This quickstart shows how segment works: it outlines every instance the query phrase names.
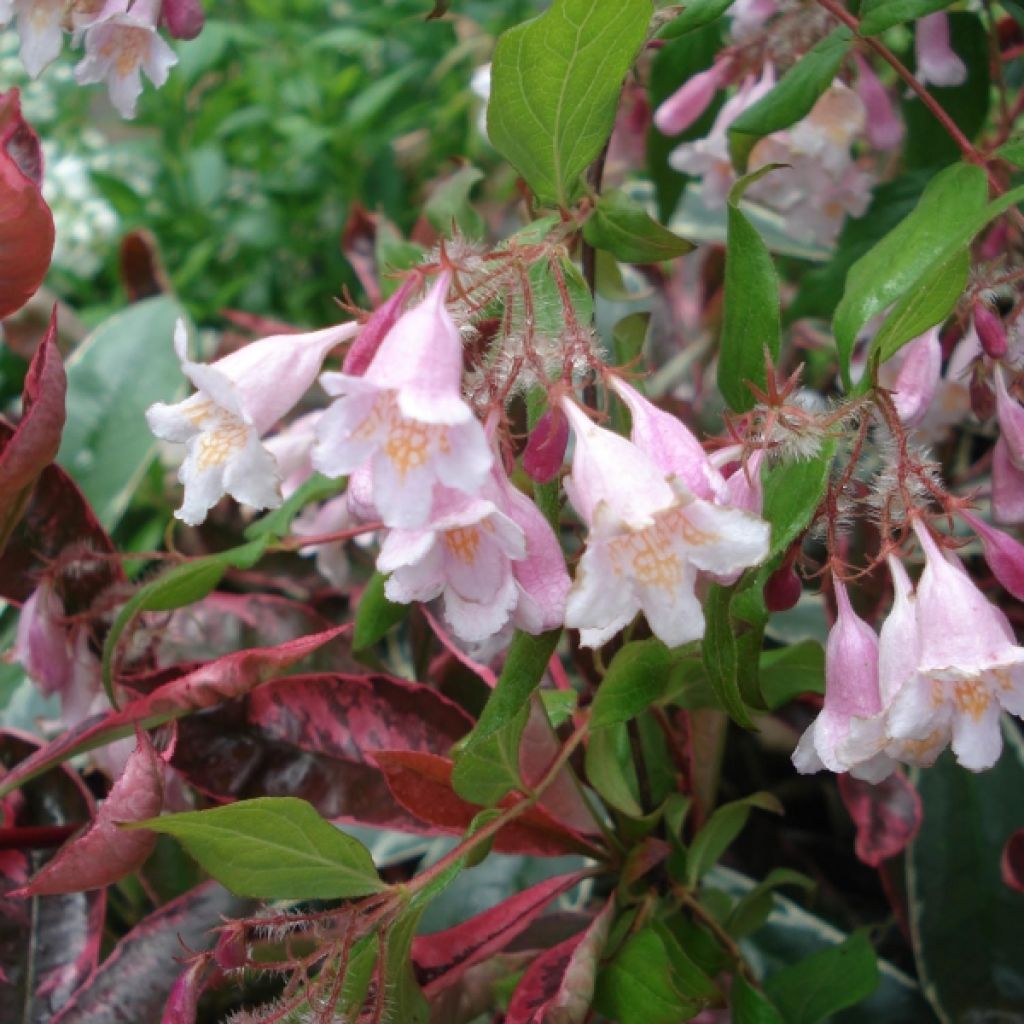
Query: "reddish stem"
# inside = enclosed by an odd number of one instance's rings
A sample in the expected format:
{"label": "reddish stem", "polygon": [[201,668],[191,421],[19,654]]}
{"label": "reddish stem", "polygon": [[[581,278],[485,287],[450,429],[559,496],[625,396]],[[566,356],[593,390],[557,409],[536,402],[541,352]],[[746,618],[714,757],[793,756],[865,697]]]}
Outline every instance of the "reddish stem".
{"label": "reddish stem", "polygon": [[26,850],[56,847],[61,845],[81,828],[83,823],[73,823],[68,825],[14,827],[0,828],[0,850]]}

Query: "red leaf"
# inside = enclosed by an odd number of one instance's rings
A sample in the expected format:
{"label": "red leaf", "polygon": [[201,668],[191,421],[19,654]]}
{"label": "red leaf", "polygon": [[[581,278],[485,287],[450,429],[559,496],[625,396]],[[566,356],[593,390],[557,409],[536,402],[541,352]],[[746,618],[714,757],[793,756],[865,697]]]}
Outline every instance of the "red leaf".
{"label": "red leaf", "polygon": [[65,1008],[52,1020],[50,1024],[107,1024],[158,1020],[173,985],[181,971],[180,959],[188,950],[199,951],[210,949],[217,940],[217,928],[225,916],[237,916],[249,912],[255,904],[235,897],[213,881],[202,884],[163,906],[145,918],[121,939],[110,954],[82,985]]}
{"label": "red leaf", "polygon": [[144,831],[122,831],[116,823],[126,821],[141,821],[159,814],[163,803],[163,765],[145,733],[140,732],[136,749],[129,757],[122,775],[115,783],[92,823],[83,834],[65,844],[51,861],[15,896],[52,895],[101,888],[118,880],[138,868],[148,857],[156,843],[157,835]]}
{"label": "red leaf", "polygon": [[573,888],[586,876],[587,872],[576,872],[550,878],[451,928],[434,934],[418,936],[413,940],[412,957],[419,981],[428,998],[452,985],[472,966],[498,953],[529,926],[556,898]]}
{"label": "red leaf", "polygon": [[[393,795],[411,813],[449,833],[461,835],[480,812],[481,808],[465,801],[454,792],[451,785],[452,762],[447,758],[428,753],[392,750],[375,753],[374,759],[383,771]],[[559,856],[569,853],[593,853],[583,838],[569,829],[541,808],[534,806],[498,832],[494,841],[494,849],[499,852],[548,856]],[[513,796],[502,803],[501,807],[508,807],[516,800]]]}
{"label": "red leaf", "polygon": [[506,1024],[580,1024],[587,1018],[593,993],[598,962],[608,934],[614,913],[614,899],[609,901],[586,929],[542,953],[527,969],[513,993],[506,1017]]}
{"label": "red leaf", "polygon": [[23,389],[21,420],[9,436],[0,436],[0,553],[26,506],[32,488],[42,471],[56,458],[65,420],[66,378],[62,359],[56,341],[56,307],[53,308],[49,327],[30,364]]}
{"label": "red leaf", "polygon": [[1018,892],[1024,892],[1024,829],[1018,829],[1009,838],[1004,847],[1001,859],[1001,873],[1004,884]]}
{"label": "red leaf", "polygon": [[839,792],[856,828],[856,851],[858,858],[870,866],[877,868],[884,861],[899,854],[916,836],[922,820],[922,805],[919,795],[902,771],[897,770],[881,783],[874,785],[858,780],[847,774],[838,775]]}
{"label": "red leaf", "polygon": [[119,711],[91,717],[63,734],[18,765],[0,781],[0,797],[46,769],[86,749],[91,749],[132,733],[136,726],[147,729],[187,715],[197,710],[212,707],[242,695],[267,681],[350,628],[350,623],[329,630],[272,647],[237,652],[208,663],[181,677],[164,684],[147,696],[133,702]]}
{"label": "red leaf", "polygon": [[33,149],[31,142],[34,134],[21,117],[19,91],[13,89],[0,96],[0,318],[6,317],[21,308],[40,286],[50,265],[55,235],[52,215],[41,194],[39,185],[30,175],[38,166],[38,148]]}
{"label": "red leaf", "polygon": [[[105,891],[36,897],[28,901],[10,898],[10,890],[25,885],[31,869],[29,855],[20,850],[0,851],[0,969],[7,981],[0,984],[0,1021],[50,1021],[97,964],[106,905]],[[18,828],[56,829],[88,820],[95,810],[91,795],[75,771],[62,767],[37,779],[2,804],[6,825]],[[37,739],[7,731],[0,733],[0,769],[23,758],[39,745]],[[37,850],[31,855],[34,866],[44,862],[51,852]]]}

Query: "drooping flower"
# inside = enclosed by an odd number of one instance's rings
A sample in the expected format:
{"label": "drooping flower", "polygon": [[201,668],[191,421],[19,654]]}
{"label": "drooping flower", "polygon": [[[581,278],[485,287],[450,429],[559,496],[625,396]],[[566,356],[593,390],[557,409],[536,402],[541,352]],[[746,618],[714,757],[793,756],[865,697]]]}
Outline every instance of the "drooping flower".
{"label": "drooping flower", "polygon": [[82,85],[106,80],[111,101],[124,118],[135,117],[137,100],[142,91],[141,75],[143,70],[158,89],[166,82],[171,67],[177,63],[177,56],[157,31],[157,23],[160,13],[160,0],[135,0],[129,9],[98,20],[88,27],[85,34],[85,56],[75,69],[76,80]]}
{"label": "drooping flower", "polygon": [[997,414],[1001,437],[1005,443],[1009,457],[1017,468],[1024,470],[1024,408],[1015,398],[1010,395],[1005,383],[1001,366],[996,368],[994,375],[997,406]]}
{"label": "drooping flower", "polygon": [[60,55],[63,45],[63,34],[62,25],[67,5],[66,0],[8,0],[0,6],[0,25],[5,24],[16,16],[21,45],[20,54],[23,63],[30,76],[35,78],[54,60]]}
{"label": "drooping flower", "polygon": [[812,773],[825,768],[838,773],[846,771],[867,781],[877,781],[889,774],[893,766],[888,759],[875,753],[867,759],[845,752],[843,748],[849,739],[853,723],[874,720],[875,748],[879,747],[884,725],[875,718],[882,709],[879,681],[879,640],[874,631],[853,609],[845,586],[838,578],[835,584],[837,604],[837,617],[826,642],[824,706],[814,721],[803,734],[793,754],[793,762],[800,773]]}
{"label": "drooping flower", "polygon": [[475,498],[443,486],[436,488],[430,521],[421,528],[391,530],[383,541],[377,564],[379,571],[390,574],[385,591],[390,600],[401,603],[442,598],[445,618],[459,640],[476,644],[496,634],[510,621],[527,632],[538,633],[562,623],[569,580],[557,538],[535,505],[511,485],[496,462],[489,480]]}
{"label": "drooping flower", "polygon": [[917,65],[916,78],[923,84],[931,83],[938,86],[949,87],[963,84],[967,77],[967,68],[951,47],[948,14],[942,10],[922,17],[916,22],[915,35],[915,50]]}
{"label": "drooping flower", "polygon": [[1024,471],[1015,462],[1006,438],[1002,435],[997,441],[993,450],[992,475],[992,492],[991,503],[993,519],[1003,525],[1012,525],[1024,522]]}
{"label": "drooping flower", "polygon": [[326,372],[321,379],[325,391],[338,399],[325,411],[318,427],[318,443],[313,452],[314,466],[330,477],[350,474],[370,461],[374,503],[386,526],[409,529],[424,525],[431,513],[434,487],[438,484],[473,495],[482,487],[494,459],[482,427],[461,394],[463,359],[460,333],[444,304],[451,275],[442,274],[425,300],[401,316],[383,340],[362,376]]}
{"label": "drooping flower", "polygon": [[1024,545],[1004,532],[991,526],[979,517],[965,510],[961,513],[962,517],[974,531],[982,543],[986,561],[997,580],[1008,592],[1019,600],[1024,600]]}
{"label": "drooping flower", "polygon": [[723,86],[728,70],[728,63],[718,61],[710,68],[691,77],[675,92],[659,105],[653,116],[654,125],[663,135],[672,136],[680,134],[688,128],[701,116],[711,103],[717,91]]}
{"label": "drooping flower", "polygon": [[154,404],[146,413],[151,431],[163,440],[187,444],[186,456],[178,475],[185,488],[184,503],[175,515],[191,525],[198,524],[225,493],[255,508],[275,507],[281,500],[277,462],[260,440],[301,398],[315,380],[326,354],[335,346],[353,337],[359,326],[351,322],[311,333],[274,336],[258,340],[209,365],[187,360],[185,326],[180,320],[176,326],[174,344],[185,374],[198,391],[176,405]]}
{"label": "drooping flower", "polygon": [[884,376],[880,378],[885,385],[891,387],[893,404],[902,423],[908,426],[915,426],[922,421],[930,408],[940,383],[942,367],[942,351],[937,328],[933,328],[906,345],[898,355],[899,362],[894,376],[891,381]]}
{"label": "drooping flower", "polygon": [[856,88],[866,113],[866,123],[865,128],[868,140],[873,147],[882,150],[895,149],[900,143],[904,134],[903,124],[896,111],[889,93],[879,79],[870,65],[860,54],[855,52],[854,57],[858,74]]}
{"label": "drooping flower", "polygon": [[[704,616],[694,590],[699,570],[725,575],[758,563],[768,552],[769,528],[762,520],[743,511],[719,506],[693,494],[678,474],[664,471],[650,454],[632,442],[592,423],[574,402],[565,397],[561,403],[569,420],[576,442],[566,491],[574,508],[588,528],[587,542],[568,601],[565,625],[580,629],[583,645],[600,646],[642,611],[655,635],[670,646],[678,646],[704,635]],[[651,446],[666,465],[679,465],[656,437]]]}
{"label": "drooping flower", "polygon": [[1015,645],[1012,630],[1005,616],[983,596],[956,558],[943,552],[924,525],[915,521],[914,528],[925,553],[926,563],[916,593],[919,657],[915,675],[894,695],[888,717],[888,732],[895,739],[932,742],[936,736],[951,737],[953,750],[961,764],[977,772],[993,766],[1001,751],[1000,713],[1004,709],[1018,715],[1024,712],[1024,649]]}

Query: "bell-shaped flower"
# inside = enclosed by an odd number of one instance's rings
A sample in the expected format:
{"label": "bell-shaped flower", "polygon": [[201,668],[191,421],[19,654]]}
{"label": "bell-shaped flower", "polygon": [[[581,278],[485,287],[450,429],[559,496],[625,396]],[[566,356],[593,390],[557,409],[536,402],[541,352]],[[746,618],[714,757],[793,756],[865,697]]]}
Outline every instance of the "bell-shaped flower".
{"label": "bell-shaped flower", "polygon": [[837,773],[848,771],[856,777],[869,781],[877,781],[891,773],[892,765],[886,757],[877,753],[883,733],[883,724],[876,721],[871,738],[861,738],[861,746],[874,747],[869,757],[863,758],[860,749],[852,754],[844,749],[850,738],[851,725],[877,717],[882,709],[879,685],[879,640],[874,631],[853,609],[845,585],[836,579],[837,618],[827,638],[825,660],[825,694],[823,709],[803,734],[793,754],[793,762],[800,773],[813,773],[824,768]]}
{"label": "bell-shaped flower", "polygon": [[461,336],[444,303],[451,275],[442,274],[425,300],[402,315],[381,342],[363,376],[326,372],[321,379],[324,389],[338,399],[325,411],[318,427],[318,442],[313,454],[314,466],[329,477],[351,474],[370,461],[374,503],[386,526],[407,529],[423,526],[430,516],[436,484],[475,495],[487,478],[494,458],[482,427],[463,398],[461,388],[463,360]]}
{"label": "bell-shaped flower", "polygon": [[1003,525],[1012,525],[1024,523],[1024,471],[1015,462],[1009,445],[1004,435],[997,440],[993,450],[991,503],[993,519]]}
{"label": "bell-shaped flower", "polygon": [[1004,381],[1002,368],[997,366],[994,375],[997,404],[996,408],[1001,437],[1006,443],[1007,450],[1012,461],[1020,469],[1024,469],[1024,407],[1009,392]]}
{"label": "bell-shaped flower", "polygon": [[704,635],[704,616],[695,591],[698,570],[726,575],[758,563],[768,554],[769,525],[746,512],[719,506],[692,494],[678,476],[666,472],[644,451],[632,442],[592,423],[576,404],[566,397],[561,403],[576,437],[571,472],[565,484],[569,499],[589,530],[587,542],[567,604],[566,625],[580,630],[584,646],[601,646],[642,610],[654,634],[670,646],[679,646]]}
{"label": "bell-shaped flower", "polygon": [[1024,600],[1024,545],[1004,532],[991,526],[979,517],[964,510],[961,515],[982,542],[986,561],[997,580],[1010,594],[1019,600]]}
{"label": "bell-shaped flower", "polygon": [[933,328],[906,345],[900,354],[902,358],[891,385],[893,393],[892,400],[901,422],[907,426],[917,426],[928,412],[941,381],[942,351],[937,327]]}
{"label": "bell-shaped flower", "polygon": [[457,638],[467,643],[479,643],[498,633],[510,621],[529,632],[538,633],[562,623],[569,580],[559,545],[551,529],[533,503],[514,489],[496,465],[489,480],[476,498],[443,486],[436,488],[430,522],[419,529],[392,529],[383,541],[376,567],[389,575],[384,593],[396,603],[423,602],[442,597],[445,618]]}
{"label": "bell-shaped flower", "polygon": [[106,80],[111,101],[124,118],[134,118],[138,99],[142,91],[141,75],[143,70],[158,89],[166,82],[171,67],[177,63],[177,56],[157,31],[157,23],[160,13],[160,0],[135,0],[129,9],[94,22],[85,32],[85,57],[75,68],[75,78],[82,85]]}
{"label": "bell-shaped flower", "polygon": [[35,78],[60,55],[63,45],[63,22],[67,6],[67,0],[8,0],[0,5],[0,26],[16,17],[20,41],[20,56],[29,75]]}
{"label": "bell-shaped flower", "polygon": [[728,70],[728,63],[719,61],[706,70],[693,75],[675,92],[658,106],[653,117],[653,122],[658,131],[667,136],[679,135],[692,125],[710,105],[717,91],[724,85]]}
{"label": "bell-shaped flower", "polygon": [[953,555],[946,555],[920,521],[913,526],[926,555],[926,564],[917,588],[916,601],[920,648],[916,677],[894,696],[888,719],[889,734],[896,739],[927,741],[938,733],[951,736],[953,750],[962,765],[978,772],[994,765],[1001,751],[1000,713],[1004,709],[1018,715],[1024,712],[1024,649],[1016,645],[1007,618],[985,598]]}
{"label": "bell-shaped flower", "polygon": [[922,17],[916,22],[915,35],[915,51],[917,66],[916,77],[921,84],[931,83],[944,88],[963,84],[967,77],[967,69],[960,57],[951,48],[948,14],[942,10]]}
{"label": "bell-shaped flower", "polygon": [[866,112],[866,134],[871,145],[877,149],[888,150],[896,148],[902,140],[904,131],[902,122],[896,111],[890,95],[869,64],[860,54],[855,52],[854,57],[858,73],[856,89]]}
{"label": "bell-shaped flower", "polygon": [[299,401],[315,380],[327,352],[356,333],[358,324],[344,324],[311,333],[273,336],[256,341],[208,365],[187,359],[185,325],[179,320],[173,341],[184,372],[198,392],[173,406],[158,402],[147,410],[147,420],[154,435],[167,441],[186,444],[186,456],[178,475],[185,488],[184,505],[174,514],[189,524],[198,524],[225,493],[255,508],[276,507],[281,501],[279,474],[275,458],[259,439]]}

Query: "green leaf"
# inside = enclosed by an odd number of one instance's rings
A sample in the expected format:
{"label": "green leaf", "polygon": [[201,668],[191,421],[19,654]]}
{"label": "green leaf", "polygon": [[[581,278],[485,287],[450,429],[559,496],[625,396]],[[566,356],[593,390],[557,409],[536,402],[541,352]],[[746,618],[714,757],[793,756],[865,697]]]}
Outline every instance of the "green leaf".
{"label": "green leaf", "polygon": [[[627,315],[615,324],[612,331],[612,344],[616,365],[627,366],[634,364],[642,355],[649,330],[651,317],[649,312],[640,312]],[[636,387],[642,387],[642,382],[637,382]]]}
{"label": "green leaf", "polygon": [[672,259],[694,249],[693,244],[676,235],[653,219],[644,208],[618,189],[602,195],[583,229],[584,238],[592,247],[606,250],[623,263],[650,264]]}
{"label": "green leaf", "polygon": [[913,21],[951,5],[954,0],[863,0],[860,11],[861,18],[858,32],[863,35],[876,35],[902,22]]}
{"label": "green leaf", "polygon": [[763,388],[766,383],[765,351],[777,360],[780,344],[780,315],[779,282],[770,253],[761,236],[738,206],[745,188],[764,173],[763,169],[737,182],[730,194],[727,215],[728,220],[722,327],[719,348],[717,379],[719,388],[732,409],[739,412],[749,410],[755,403],[754,395],[747,386],[748,381]]}
{"label": "green leaf", "polygon": [[732,1024],[786,1024],[778,1012],[763,994],[746,982],[740,974],[736,974],[733,981],[730,1003],[732,1014]]}
{"label": "green leaf", "polygon": [[797,696],[807,693],[824,694],[824,648],[815,640],[806,640],[798,643],[761,653],[759,677],[760,688],[768,709],[774,711],[786,705]]}
{"label": "green leaf", "polygon": [[364,897],[387,889],[380,880],[368,851],[359,842],[326,822],[308,802],[291,797],[277,798],[264,797],[209,809],[162,816],[125,827],[145,828],[175,837],[206,871],[237,895],[262,899],[334,899]]}
{"label": "green leaf", "polygon": [[255,540],[264,538],[275,541],[284,538],[289,533],[293,519],[306,505],[316,502],[324,501],[337,495],[345,486],[345,478],[332,479],[315,472],[279,507],[251,523],[243,533],[247,540]]}
{"label": "green leaf", "polygon": [[849,387],[849,363],[858,334],[870,319],[934,276],[968,245],[973,237],[993,217],[1024,197],[1024,189],[1016,189],[986,206],[987,178],[981,167],[960,163],[944,169],[932,179],[912,212],[853,265],[848,273],[845,291],[833,318],[833,326],[844,380]]}
{"label": "green leaf", "polygon": [[687,3],[682,13],[676,18],[667,24],[659,33],[659,38],[668,39],[679,37],[702,27],[714,21],[728,10],[735,0],[693,0],[693,2]]}
{"label": "green leaf", "polygon": [[557,0],[540,16],[505,32],[498,40],[493,59],[491,96],[488,106],[488,136],[495,147],[520,172],[541,202],[568,206],[577,195],[580,175],[601,151],[612,131],[622,82],[644,40],[652,11],[651,0]]}
{"label": "green leaf", "polygon": [[633,718],[662,696],[668,684],[673,662],[672,654],[664,644],[655,637],[626,644],[614,656],[593,702],[590,723],[593,729]]}
{"label": "green leaf", "polygon": [[763,518],[771,524],[772,534],[769,561],[787,550],[810,523],[826,489],[835,452],[835,441],[828,441],[823,444],[821,453],[814,458],[782,464],[767,470],[763,477]]}
{"label": "green leaf", "polygon": [[67,419],[57,460],[77,482],[105,528],[112,529],[120,519],[157,451],[157,441],[146,425],[145,410],[156,401],[173,402],[185,392],[185,381],[171,342],[176,320],[186,315],[175,299],[156,297],[138,302],[100,324],[75,350],[67,362]]}
{"label": "green leaf", "polygon": [[685,997],[678,989],[674,979],[672,962],[661,938],[651,926],[631,935],[608,966],[598,974],[594,1005],[599,1013],[622,1024],[678,1024],[691,1018],[703,1008],[703,1001]]}
{"label": "green leaf", "polygon": [[703,660],[709,683],[722,706],[736,722],[746,728],[753,728],[753,722],[739,687],[739,659],[734,625],[730,610],[734,592],[732,588],[711,584],[705,602],[706,625],[702,648]]}
{"label": "green leaf", "polygon": [[793,886],[807,890],[813,889],[815,885],[812,879],[791,869],[778,868],[771,871],[766,878],[755,886],[738,901],[731,911],[725,925],[729,934],[737,938],[741,938],[754,932],[766,922],[775,905],[774,890],[783,886]]}
{"label": "green leaf", "polygon": [[452,777],[453,788],[466,800],[488,806],[495,804],[511,790],[520,785],[518,766],[519,741],[529,713],[529,702],[544,673],[561,637],[560,628],[536,636],[521,631],[516,633],[497,683],[475,727],[462,742],[456,754]]}
{"label": "green leaf", "polygon": [[687,879],[690,886],[694,886],[706,872],[714,866],[725,851],[738,836],[746,824],[752,809],[757,808],[779,814],[783,813],[783,807],[776,798],[767,792],[758,792],[746,798],[719,806],[692,841],[687,856]]}
{"label": "green leaf", "polygon": [[432,226],[441,234],[450,237],[453,223],[464,236],[475,239],[484,236],[484,224],[480,215],[473,207],[470,201],[470,194],[474,186],[484,178],[484,172],[473,166],[463,166],[436,186],[424,207],[423,211]]}
{"label": "green leaf", "polygon": [[754,104],[746,109],[730,124],[728,129],[730,154],[736,167],[744,171],[749,155],[758,139],[791,126],[809,113],[817,101],[833,82],[851,46],[853,35],[847,27],[841,26],[818,43],[790,68],[774,88]]}
{"label": "green leaf", "polygon": [[996,150],[996,155],[1019,167],[1024,167],[1024,135],[1017,135],[1001,146]]}
{"label": "green leaf", "polygon": [[923,990],[942,1020],[1009,1020],[1024,1017],[1024,964],[1021,957],[1021,922],[1024,918],[1024,894],[1012,890],[1001,880],[1000,859],[1005,842],[1014,831],[1024,827],[1024,746],[1015,723],[1006,722],[1003,732],[1006,747],[1000,760],[987,772],[976,774],[961,768],[947,751],[931,769],[916,770],[912,777],[923,803],[923,823],[907,854],[907,887],[914,949]]}
{"label": "green leaf", "polygon": [[840,945],[817,953],[769,977],[765,984],[765,993],[779,1009],[785,1024],[816,1024],[842,1009],[855,1005],[873,993],[879,984],[878,962],[874,951],[863,932],[856,932]]}
{"label": "green leaf", "polygon": [[625,723],[619,723],[595,730],[589,736],[585,759],[586,778],[596,791],[608,804],[629,817],[640,818],[644,813],[640,800],[639,785],[628,731]]}
{"label": "green leaf", "polygon": [[652,927],[661,939],[670,961],[674,987],[685,996],[699,1000],[706,1005],[711,1004],[721,1005],[724,1001],[720,991],[708,975],[691,957],[680,941],[663,921],[654,921]]}
{"label": "green leaf", "polygon": [[378,642],[396,625],[408,616],[411,605],[392,602],[385,596],[386,577],[379,572],[375,572],[361,595],[356,611],[353,630],[352,649],[357,652],[365,650]]}

